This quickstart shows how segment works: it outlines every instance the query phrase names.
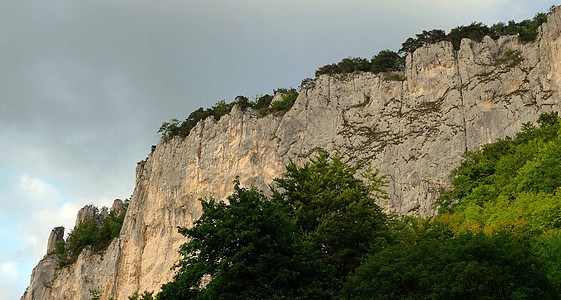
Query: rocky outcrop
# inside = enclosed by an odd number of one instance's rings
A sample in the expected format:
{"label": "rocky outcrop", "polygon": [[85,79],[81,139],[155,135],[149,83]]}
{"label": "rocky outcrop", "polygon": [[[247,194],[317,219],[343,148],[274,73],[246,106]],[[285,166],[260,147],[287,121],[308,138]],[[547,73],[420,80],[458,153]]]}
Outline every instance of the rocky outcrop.
{"label": "rocky outcrop", "polygon": [[169,269],[180,259],[177,251],[185,239],[177,233],[177,226],[191,226],[201,213],[200,198],[214,197],[222,200],[233,191],[232,181],[239,176],[242,185],[266,189],[273,179],[283,172],[285,164],[291,159],[298,162],[309,158],[317,147],[340,152],[345,160],[378,168],[390,179],[387,187],[390,197],[379,202],[385,210],[426,215],[434,213],[432,204],[438,196],[440,188],[449,184],[448,174],[459,162],[463,153],[500,138],[514,135],[525,122],[533,122],[541,112],[559,111],[561,76],[561,12],[558,7],[543,26],[536,42],[523,44],[515,37],[503,37],[496,41],[486,37],[480,44],[464,39],[456,52],[448,41],[421,48],[407,57],[405,71],[401,74],[380,74],[362,73],[319,77],[314,88],[302,90],[292,109],[283,116],[259,117],[249,109],[244,112],[235,106],[231,113],[216,121],[212,117],[200,122],[186,139],[161,140],[149,157],[137,165],[136,184],[119,238],[114,240],[103,255],[84,250],[74,265],[59,270],[49,269],[58,276],[47,286],[36,285],[52,258],[48,257],[38,265],[32,277],[30,291],[22,299],[87,299],[91,290],[101,290],[104,300],[111,296],[124,300],[135,291],[158,290],[160,285],[172,279],[173,271]]}
{"label": "rocky outcrop", "polygon": [[85,219],[92,218],[93,218],[99,221],[100,217],[99,209],[92,204],[89,204],[80,209],[77,214],[75,225],[76,226],[80,225]]}
{"label": "rocky outcrop", "polygon": [[120,199],[115,199],[110,209],[110,212],[115,215],[117,216],[119,215],[125,211],[124,202]]}
{"label": "rocky outcrop", "polygon": [[53,251],[55,250],[55,244],[60,241],[64,241],[64,234],[65,228],[61,226],[59,227],[55,227],[51,232],[48,240],[47,247],[47,255]]}

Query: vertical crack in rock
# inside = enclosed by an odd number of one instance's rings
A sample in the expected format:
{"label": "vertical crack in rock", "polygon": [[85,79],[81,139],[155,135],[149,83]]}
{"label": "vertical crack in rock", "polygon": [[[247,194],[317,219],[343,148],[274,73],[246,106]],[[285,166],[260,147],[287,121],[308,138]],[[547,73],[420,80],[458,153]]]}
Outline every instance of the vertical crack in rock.
{"label": "vertical crack in rock", "polygon": [[110,294],[113,298],[115,296],[118,289],[118,283],[119,267],[121,260],[121,240],[119,237],[118,239],[117,254],[116,258],[116,262],[114,270],[113,279],[113,286],[111,287]]}
{"label": "vertical crack in rock", "polygon": [[459,61],[458,54],[459,56],[459,51],[453,50],[453,55],[455,60],[456,68],[456,72],[459,80],[458,87],[460,100],[460,104],[462,108],[462,112],[463,132],[464,136],[463,140],[464,144],[464,152],[468,152],[467,131],[466,116],[463,92],[463,84],[462,77],[459,65]]}

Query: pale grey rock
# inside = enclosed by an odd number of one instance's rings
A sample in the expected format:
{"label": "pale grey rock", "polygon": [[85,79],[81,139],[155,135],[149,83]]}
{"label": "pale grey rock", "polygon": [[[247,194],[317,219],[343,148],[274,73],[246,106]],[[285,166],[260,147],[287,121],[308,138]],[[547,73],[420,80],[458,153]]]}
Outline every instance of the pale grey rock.
{"label": "pale grey rock", "polygon": [[64,241],[64,234],[65,228],[62,226],[58,227],[56,227],[52,230],[48,239],[47,248],[47,254],[51,253],[54,249],[55,248],[55,244],[60,241]]}
{"label": "pale grey rock", "polygon": [[[515,37],[503,37],[496,41],[486,38],[480,43],[463,40],[457,52],[448,41],[421,48],[407,57],[403,81],[394,81],[382,74],[361,73],[319,77],[314,88],[302,90],[292,109],[283,116],[258,117],[251,109],[242,110],[236,105],[228,115],[216,122],[212,117],[198,123],[188,137],[161,141],[147,159],[139,163],[136,170],[136,184],[120,235],[102,255],[85,251],[75,264],[58,271],[45,299],[74,299],[69,295],[86,295],[91,288],[102,291],[104,300],[111,296],[124,300],[136,291],[158,291],[161,285],[171,280],[174,273],[170,268],[180,259],[176,249],[187,240],[177,233],[177,226],[192,226],[201,213],[200,198],[224,199],[233,192],[233,180],[238,177],[242,185],[266,189],[273,179],[281,174],[290,159],[300,163],[312,156],[317,148],[340,152],[345,160],[352,163],[361,162],[388,175],[388,191],[390,198],[378,202],[386,211],[427,216],[434,214],[433,204],[441,188],[450,185],[448,174],[458,165],[464,152],[516,133],[525,122],[534,122],[540,113],[560,110],[561,64],[561,12],[558,7],[542,27],[536,42],[523,44]],[[37,283],[39,274],[46,272],[34,271],[30,288],[37,294],[48,290]],[[27,293],[23,299],[37,299]]]}
{"label": "pale grey rock", "polygon": [[275,102],[282,101],[284,96],[286,95],[282,93],[276,93],[273,97],[271,101],[271,105],[272,104]]}
{"label": "pale grey rock", "polygon": [[79,210],[76,219],[75,226],[77,226],[82,223],[85,219],[89,218],[93,218],[97,220],[99,219],[99,209],[92,204],[90,204],[83,207],[83,208]]}
{"label": "pale grey rock", "polygon": [[115,199],[111,207],[110,211],[113,215],[117,216],[121,214],[124,210],[124,204],[122,200],[120,199]]}
{"label": "pale grey rock", "polygon": [[35,300],[50,299],[54,299],[51,294],[52,290],[52,286],[55,279],[55,271],[58,265],[58,259],[54,256],[45,256],[38,264],[33,270],[32,273],[29,287],[27,289],[21,299],[31,299]]}
{"label": "pale grey rock", "polygon": [[99,220],[100,221],[106,219],[106,218],[110,216],[109,215],[110,213],[108,208],[104,206],[103,206],[100,211],[98,216]]}

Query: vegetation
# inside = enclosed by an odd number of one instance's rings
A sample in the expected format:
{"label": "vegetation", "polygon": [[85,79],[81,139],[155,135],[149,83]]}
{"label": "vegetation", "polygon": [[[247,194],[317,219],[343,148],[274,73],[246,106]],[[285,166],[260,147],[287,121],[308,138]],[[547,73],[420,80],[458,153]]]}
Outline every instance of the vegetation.
{"label": "vegetation", "polygon": [[403,69],[405,65],[404,57],[401,56],[397,53],[390,50],[383,50],[370,60],[363,58],[350,58],[352,57],[345,58],[340,62],[336,64],[332,64],[321,67],[316,70],[315,75],[317,77],[324,74],[342,74],[353,73],[358,71],[378,73],[392,71],[398,71]]}
{"label": "vegetation", "polygon": [[153,295],[155,293],[146,291],[141,294],[139,294],[138,292],[132,293],[134,294],[130,296],[129,295],[128,300],[153,300],[155,299]]}
{"label": "vegetation", "polygon": [[354,270],[360,263],[362,256],[368,252],[372,243],[383,236],[386,229],[386,217],[375,203],[376,199],[371,196],[371,192],[381,198],[386,197],[386,193],[381,189],[386,183],[383,176],[377,176],[377,172],[365,174],[371,179],[369,186],[355,176],[360,165],[349,167],[344,164],[339,156],[330,157],[326,151],[320,151],[318,156],[302,166],[297,166],[293,161],[287,165],[285,174],[279,178],[275,179],[275,184],[283,191],[273,190],[273,201],[280,204],[291,219],[295,221],[298,233],[303,236],[305,240],[320,256],[327,263],[334,267],[336,276],[344,277]]}
{"label": "vegetation", "polygon": [[288,89],[282,88],[274,90],[274,94],[279,93],[283,95],[282,100],[271,103],[274,96],[267,94],[256,97],[255,101],[250,100],[244,96],[237,96],[234,102],[227,103],[223,100],[218,102],[210,108],[204,109],[202,107],[189,114],[189,116],[183,121],[174,118],[168,122],[164,122],[158,131],[164,138],[168,140],[176,136],[186,138],[198,122],[212,116],[217,122],[223,116],[229,113],[235,104],[238,104],[242,110],[249,108],[256,110],[260,116],[265,116],[271,114],[283,114],[291,108],[295,101],[298,95],[298,91],[293,88]]}
{"label": "vegetation", "polygon": [[[332,279],[328,267],[305,245],[300,237],[294,234],[295,225],[274,202],[268,201],[263,194],[253,189],[242,189],[237,182],[235,188],[236,192],[228,198],[229,204],[212,200],[202,201],[203,214],[193,228],[180,228],[179,232],[191,240],[182,246],[179,252],[183,257],[176,266],[178,270],[173,282],[163,285],[156,299],[270,299],[275,298],[290,299],[329,298]],[[204,280],[211,280],[206,285]]]}
{"label": "vegetation", "polygon": [[450,229],[437,223],[424,223],[423,226],[411,228],[410,236],[404,235],[400,241],[376,253],[371,254],[368,258],[346,282],[341,294],[346,299],[516,299],[547,299],[553,295],[552,288],[538,259],[532,255],[530,248],[522,242],[504,233],[493,235],[486,235],[480,232],[474,233],[470,232],[454,235]]}
{"label": "vegetation", "polygon": [[[494,24],[489,27],[481,23],[474,22],[470,25],[453,28],[447,35],[444,30],[434,29],[429,31],[424,30],[413,38],[411,37],[402,43],[402,48],[397,52],[388,49],[380,51],[370,59],[358,57],[346,57],[339,62],[322,66],[315,71],[315,77],[325,74],[347,74],[358,72],[386,73],[385,81],[404,81],[403,71],[405,67],[405,58],[410,53],[421,47],[443,41],[450,41],[455,49],[459,50],[461,39],[468,38],[479,43],[487,35],[494,39],[507,35],[519,35],[521,41],[528,42],[535,40],[539,26],[546,21],[549,13],[538,13],[531,19],[524,20],[520,22],[510,21],[506,24],[502,22]],[[200,121],[212,116],[216,120],[229,113],[234,105],[238,104],[243,111],[248,107],[258,111],[259,116],[265,116],[271,114],[283,114],[291,108],[298,94],[296,88],[275,90],[273,94],[283,92],[284,96],[282,100],[272,103],[273,96],[268,94],[256,96],[254,102],[243,96],[237,96],[234,102],[226,103],[223,99],[210,108],[205,109],[201,107],[193,112],[183,121],[175,118],[163,123],[158,131],[167,140],[177,136],[184,138],[188,136],[192,129]],[[508,62],[507,67],[511,67],[520,62],[519,53],[514,52],[497,59],[496,66]],[[300,89],[312,88],[315,84],[315,79],[307,78],[301,82]]]}
{"label": "vegetation", "polygon": [[402,43],[402,47],[397,53],[390,50],[383,50],[373,56],[371,60],[365,58],[355,57],[351,57],[345,58],[338,63],[330,64],[321,67],[316,70],[315,75],[317,77],[324,74],[345,74],[360,71],[378,73],[403,70],[405,66],[405,57],[410,53],[421,47],[443,41],[450,41],[454,49],[458,51],[462,39],[467,38],[478,43],[487,35],[494,39],[497,39],[502,36],[513,35],[519,35],[521,42],[529,42],[534,41],[537,36],[539,26],[547,20],[548,13],[538,13],[531,19],[524,20],[520,22],[510,21],[506,24],[502,22],[494,24],[490,27],[482,23],[474,22],[466,26],[464,25],[453,28],[447,35],[444,30],[434,29],[429,31],[424,30],[413,38],[412,36]]}
{"label": "vegetation", "polygon": [[69,233],[66,241],[60,241],[55,244],[55,250],[51,253],[57,255],[60,268],[75,262],[82,250],[90,245],[94,251],[104,251],[115,237],[118,237],[122,226],[126,211],[121,212],[118,216],[112,212],[105,218],[100,221],[93,217],[86,218]]}
{"label": "vegetation", "polygon": [[442,193],[439,215],[426,219],[416,217],[387,215],[375,204],[375,200],[387,197],[384,176],[370,170],[359,172],[361,165],[346,166],[337,155],[331,156],[320,150],[315,158],[301,165],[290,162],[284,175],[276,179],[271,198],[254,189],[243,189],[235,182],[235,193],[229,197],[229,204],[212,200],[203,202],[203,214],[192,229],[180,228],[180,232],[190,240],[179,249],[182,258],[176,266],[177,273],[172,282],[165,284],[155,299],[255,299],[286,298],[357,299],[557,299],[561,291],[561,169],[561,126],[556,113],[542,114],[537,121],[538,128],[527,122],[515,138],[507,138],[466,154],[460,166],[452,172],[452,188]]}

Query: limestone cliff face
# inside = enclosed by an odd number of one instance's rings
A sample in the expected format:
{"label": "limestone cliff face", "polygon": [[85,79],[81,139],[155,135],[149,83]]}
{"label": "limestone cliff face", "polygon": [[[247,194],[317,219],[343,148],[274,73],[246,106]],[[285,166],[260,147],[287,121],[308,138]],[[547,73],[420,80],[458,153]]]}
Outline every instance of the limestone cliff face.
{"label": "limestone cliff face", "polygon": [[185,239],[177,233],[177,226],[191,226],[201,213],[199,198],[223,198],[233,192],[232,182],[238,175],[242,185],[266,189],[273,179],[281,174],[290,158],[299,162],[311,156],[317,147],[340,152],[348,162],[363,162],[388,174],[390,198],[379,203],[384,209],[430,216],[434,212],[431,205],[438,196],[440,188],[447,185],[449,172],[459,164],[462,153],[498,139],[514,135],[525,122],[534,121],[541,112],[560,111],[559,105],[561,81],[561,11],[558,7],[543,27],[536,42],[523,44],[515,37],[504,37],[496,41],[486,37],[480,44],[464,39],[458,52],[447,41],[419,49],[407,58],[403,82],[387,75],[364,73],[341,76],[320,76],[314,88],[302,91],[292,109],[283,116],[258,117],[249,110],[244,112],[236,107],[218,122],[210,118],[199,123],[186,139],[161,140],[149,157],[138,164],[136,185],[120,235],[103,254],[85,250],[74,265],[57,271],[51,257],[47,257],[40,262],[32,276],[30,289],[22,299],[89,299],[90,290],[101,290],[104,300],[111,296],[124,300],[135,291],[159,290],[160,285],[171,280],[174,272],[169,269],[179,258],[177,251]]}

